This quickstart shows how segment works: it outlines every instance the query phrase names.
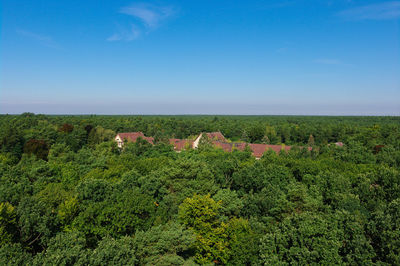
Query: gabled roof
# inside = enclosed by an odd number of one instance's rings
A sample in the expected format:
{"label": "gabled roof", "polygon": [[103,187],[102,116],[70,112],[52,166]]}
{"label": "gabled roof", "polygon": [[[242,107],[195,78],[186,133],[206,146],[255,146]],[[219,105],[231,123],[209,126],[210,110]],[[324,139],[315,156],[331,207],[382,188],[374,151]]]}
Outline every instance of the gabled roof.
{"label": "gabled roof", "polygon": [[[277,153],[278,153],[283,149],[282,146],[283,145],[276,145],[262,144],[242,143],[234,143],[233,145],[235,149],[241,150],[241,151],[245,150],[246,146],[248,145],[254,156],[260,158],[263,154],[265,152],[270,149]],[[284,150],[287,151],[291,149],[291,146],[285,146]]]}
{"label": "gabled roof", "polygon": [[276,152],[278,153],[283,150],[287,152],[287,151],[291,150],[292,147],[291,146],[283,145],[267,145],[267,149],[271,149]]}
{"label": "gabled roof", "polygon": [[232,143],[226,143],[219,141],[213,141],[212,143],[216,146],[221,148],[225,151],[227,152],[231,152],[232,150]]}
{"label": "gabled roof", "polygon": [[[261,158],[264,153],[269,149],[273,150],[274,152],[278,153],[282,150],[289,151],[291,148],[291,146],[274,145],[262,144],[240,143],[228,143],[224,137],[221,132],[211,132],[209,133],[204,133],[211,139],[213,144],[218,147],[222,148],[225,152],[230,152],[234,149],[237,149],[243,151],[246,147],[248,145],[253,155],[257,158]],[[127,139],[126,140],[134,142],[140,137],[145,140],[154,145],[154,137],[147,137],[141,132],[129,132],[127,133],[120,133],[116,134],[123,140]],[[194,140],[184,139],[174,139],[169,139],[169,143],[174,146],[174,150],[180,151],[188,147],[193,148]],[[312,149],[312,147],[308,147],[308,151]]]}
{"label": "gabled roof", "polygon": [[249,148],[252,150],[253,154],[256,158],[258,158],[262,157],[262,156],[267,149],[268,145],[264,144],[249,144]]}
{"label": "gabled roof", "polygon": [[194,141],[193,140],[183,139],[169,139],[169,143],[173,145],[174,146],[174,150],[180,151],[188,147],[188,145],[191,149]]}
{"label": "gabled roof", "polygon": [[278,153],[282,150],[289,151],[291,148],[291,146],[272,145],[264,144],[249,144],[249,146],[252,151],[254,156],[258,158],[262,157],[263,153],[270,149],[277,153]]}
{"label": "gabled roof", "polygon": [[152,144],[154,144],[154,138],[152,137],[147,137],[141,132],[130,132],[126,133],[118,133],[117,136],[118,136],[124,141],[125,139],[129,141],[136,142],[137,138],[139,138],[139,137],[147,141]]}
{"label": "gabled roof", "polygon": [[219,141],[226,142],[226,140],[222,133],[220,132],[210,132],[205,134],[207,135],[207,136],[210,140],[215,141]]}
{"label": "gabled roof", "polygon": [[235,149],[243,151],[246,147],[247,143],[234,143],[233,146]]}

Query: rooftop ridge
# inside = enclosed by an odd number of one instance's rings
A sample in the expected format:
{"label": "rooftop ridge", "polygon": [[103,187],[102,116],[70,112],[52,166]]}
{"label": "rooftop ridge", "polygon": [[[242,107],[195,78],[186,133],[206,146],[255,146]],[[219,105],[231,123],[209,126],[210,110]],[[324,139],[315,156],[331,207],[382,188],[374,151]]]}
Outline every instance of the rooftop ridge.
{"label": "rooftop ridge", "polygon": [[[287,151],[291,150],[292,146],[281,144],[282,145],[274,144],[251,143],[243,142],[233,142],[229,143],[220,131],[214,132],[202,132],[195,140],[185,139],[170,138],[169,143],[174,146],[174,150],[179,152],[184,149],[190,148],[197,149],[202,136],[206,135],[211,140],[213,145],[222,149],[227,152],[231,152],[235,149],[243,151],[248,146],[252,152],[252,153],[257,159],[261,158],[264,153],[268,150],[272,150],[278,154],[282,151]],[[122,132],[117,134],[115,138],[117,142],[119,147],[122,148],[124,140],[136,142],[137,138],[141,137],[142,139],[147,140],[150,144],[154,145],[154,137],[147,137],[140,131],[137,132]],[[312,147],[308,147],[308,151],[312,149]]]}

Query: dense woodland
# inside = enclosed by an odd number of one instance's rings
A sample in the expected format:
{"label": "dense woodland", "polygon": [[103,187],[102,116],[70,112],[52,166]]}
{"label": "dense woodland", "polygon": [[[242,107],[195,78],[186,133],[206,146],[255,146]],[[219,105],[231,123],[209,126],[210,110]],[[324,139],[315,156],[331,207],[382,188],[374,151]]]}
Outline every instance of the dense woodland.
{"label": "dense woodland", "polygon": [[[318,117],[282,116],[53,116],[25,113],[21,115],[0,115],[0,265],[193,265],[200,264],[241,265],[326,265],[330,264],[349,265],[400,265],[400,117]],[[229,153],[206,144],[178,153],[167,142],[168,138],[194,138],[199,132],[221,131],[230,141],[240,141],[313,147],[311,151],[300,148],[278,154],[268,150],[260,160],[256,160],[248,150]],[[126,144],[121,151],[113,140],[117,132],[142,131],[145,135],[154,137],[156,145],[151,145],[144,140]],[[344,142],[344,147],[335,146],[334,142]]]}

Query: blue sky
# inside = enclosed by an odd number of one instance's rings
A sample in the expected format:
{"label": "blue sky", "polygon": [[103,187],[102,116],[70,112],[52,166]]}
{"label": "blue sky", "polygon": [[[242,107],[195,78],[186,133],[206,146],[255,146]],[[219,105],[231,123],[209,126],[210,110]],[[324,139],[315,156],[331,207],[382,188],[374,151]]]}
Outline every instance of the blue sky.
{"label": "blue sky", "polygon": [[40,0],[1,0],[0,77],[0,113],[16,113],[27,112],[58,114],[279,114],[354,115],[400,115],[400,1],[336,0],[202,1],[158,1]]}

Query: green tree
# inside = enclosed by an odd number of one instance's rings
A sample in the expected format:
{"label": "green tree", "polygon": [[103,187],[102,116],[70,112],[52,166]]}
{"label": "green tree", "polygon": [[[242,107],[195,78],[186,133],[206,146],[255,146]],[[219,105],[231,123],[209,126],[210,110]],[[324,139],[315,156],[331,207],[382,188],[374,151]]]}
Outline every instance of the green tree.
{"label": "green tree", "polygon": [[1,244],[0,247],[0,265],[14,266],[17,265],[32,265],[32,255],[24,250],[22,246],[19,244]]}
{"label": "green tree", "polygon": [[106,141],[114,140],[114,138],[116,135],[116,134],[113,130],[107,129],[102,128],[104,127],[98,126],[96,127],[91,129],[88,135],[88,139],[87,141],[89,145],[94,145],[99,144]]}
{"label": "green tree", "polygon": [[87,265],[87,258],[90,253],[85,247],[86,244],[85,239],[80,233],[76,232],[68,232],[64,233],[59,233],[49,241],[47,249],[34,257],[33,265]]}
{"label": "green tree", "polygon": [[4,245],[8,243],[12,243],[15,239],[16,235],[14,234],[17,232],[17,228],[16,213],[15,209],[12,205],[7,202],[3,203],[0,203],[0,245]]}
{"label": "green tree", "polygon": [[257,240],[259,236],[256,235],[251,228],[248,221],[244,219],[240,218],[234,218],[229,221],[227,229],[227,233],[229,237],[229,242],[230,256],[227,265],[249,265],[253,264],[257,261],[258,257],[258,242]]}
{"label": "green tree", "polygon": [[7,126],[3,127],[0,131],[0,151],[4,153],[9,153],[13,156],[18,157],[16,158],[20,159],[23,151],[24,141],[21,131],[13,126]]}
{"label": "green tree", "polygon": [[344,234],[337,227],[335,220],[328,216],[305,212],[306,213],[295,214],[286,218],[262,238],[260,247],[261,263],[267,265],[276,264],[285,265],[294,264],[307,265],[311,264],[318,265],[342,264],[342,259],[339,253],[341,245],[340,237]]}
{"label": "green tree", "polygon": [[218,212],[221,206],[221,202],[216,202],[208,195],[205,196],[195,195],[191,198],[187,198],[179,207],[179,218],[181,223],[196,234],[196,245],[195,243],[196,252],[195,257],[197,262],[202,264],[214,262],[217,263],[222,263],[226,264],[229,258],[229,254],[227,228],[226,224],[218,220]]}
{"label": "green tree", "polygon": [[182,225],[175,223],[170,223],[165,225],[155,226],[146,231],[137,231],[134,238],[135,242],[136,254],[139,259],[138,265],[181,265],[193,255],[193,249],[195,242],[195,236],[192,232],[185,229]]}
{"label": "green tree", "polygon": [[56,212],[50,208],[47,207],[45,203],[38,200],[33,197],[24,197],[21,201],[17,209],[17,215],[19,216],[18,225],[20,229],[21,238],[21,242],[36,252],[41,251],[45,247],[48,242],[50,238],[52,238],[59,229],[59,222],[56,216]]}
{"label": "green tree", "polygon": [[368,231],[371,236],[372,240],[372,244],[375,250],[377,256],[373,260],[394,265],[400,264],[400,199],[396,199],[389,203],[384,210],[379,210],[373,213],[373,216],[368,226]]}
{"label": "green tree", "polygon": [[115,239],[108,236],[101,240],[98,245],[88,257],[88,265],[104,266],[111,265],[138,265],[138,260],[136,254],[137,250],[135,244],[134,238],[129,236],[124,236],[119,239]]}
{"label": "green tree", "polygon": [[257,124],[250,127],[247,131],[247,135],[251,143],[256,143],[261,142],[265,134],[265,129],[261,124]]}
{"label": "green tree", "polygon": [[243,207],[243,203],[241,199],[238,196],[237,192],[229,189],[220,189],[213,197],[213,199],[217,202],[221,202],[221,207],[219,212],[223,215],[227,217],[239,216]]}
{"label": "green tree", "polygon": [[80,231],[84,233],[87,239],[89,246],[95,246],[99,240],[106,236],[116,237],[120,236],[133,234],[136,230],[149,228],[154,220],[155,204],[155,200],[149,196],[140,192],[138,188],[133,189],[127,189],[121,192],[114,193],[108,198],[104,200],[95,202],[85,202],[81,208],[81,211],[72,222],[72,229]]}
{"label": "green tree", "polygon": [[280,142],[277,136],[277,134],[275,128],[272,126],[267,125],[265,131],[265,137],[268,138],[269,142],[269,143],[274,144],[278,144],[278,142]]}

